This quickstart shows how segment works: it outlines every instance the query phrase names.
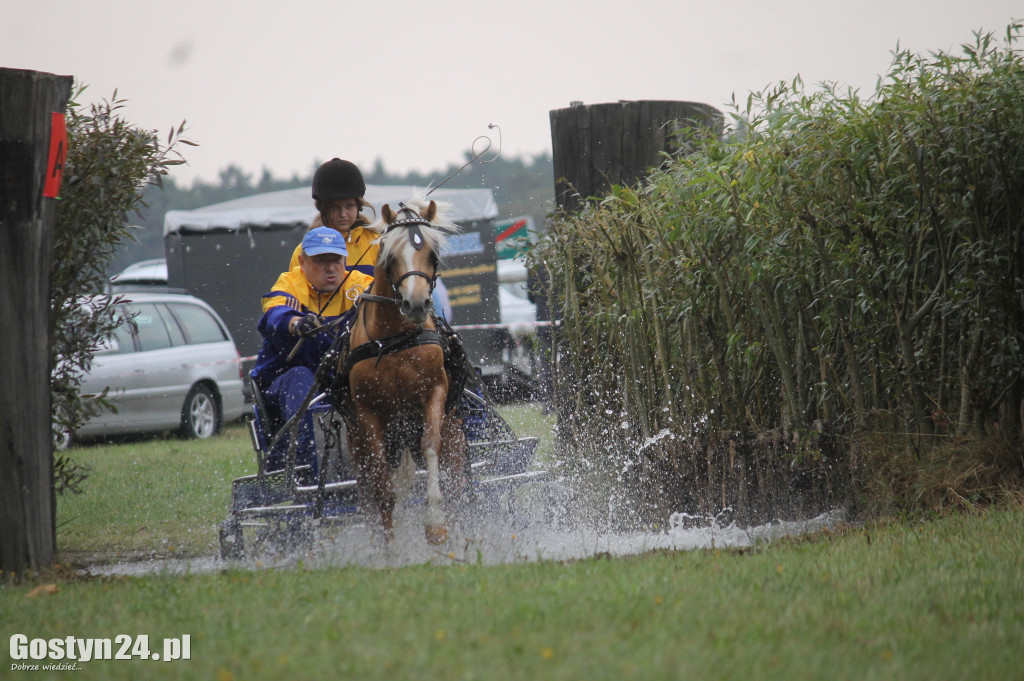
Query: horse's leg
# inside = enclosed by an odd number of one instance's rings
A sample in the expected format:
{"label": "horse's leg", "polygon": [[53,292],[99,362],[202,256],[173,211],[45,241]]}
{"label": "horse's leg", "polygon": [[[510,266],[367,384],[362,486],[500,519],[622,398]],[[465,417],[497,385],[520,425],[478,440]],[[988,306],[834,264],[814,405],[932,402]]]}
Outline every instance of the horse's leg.
{"label": "horse's leg", "polygon": [[425,534],[429,544],[437,545],[445,543],[448,538],[448,531],[444,521],[443,500],[440,487],[439,454],[441,447],[441,430],[445,394],[443,388],[434,388],[425,406],[423,435],[421,442],[421,451],[425,459],[427,474]]}
{"label": "horse's leg", "polygon": [[395,505],[395,493],[386,457],[384,434],[382,425],[378,416],[371,411],[357,408],[359,431],[358,437],[353,438],[356,445],[353,449],[353,461],[356,468],[358,484],[364,498],[372,502],[380,514],[385,534],[388,540],[393,538],[393,516]]}

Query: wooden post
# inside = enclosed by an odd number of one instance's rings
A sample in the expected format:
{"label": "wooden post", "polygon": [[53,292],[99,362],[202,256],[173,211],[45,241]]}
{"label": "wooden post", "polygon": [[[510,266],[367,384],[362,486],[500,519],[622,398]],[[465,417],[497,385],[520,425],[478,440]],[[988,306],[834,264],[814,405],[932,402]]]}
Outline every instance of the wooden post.
{"label": "wooden post", "polygon": [[73,78],[25,70],[0,68],[0,291],[0,458],[0,569],[5,575],[43,568],[53,563],[55,555],[55,510],[48,357],[49,349],[48,326],[55,198],[43,197],[58,185],[68,142],[55,135],[51,151],[51,128],[63,132],[63,119]]}
{"label": "wooden post", "polygon": [[[688,127],[703,126],[720,133],[723,118],[721,112],[706,104],[676,101],[621,101],[587,106],[575,102],[568,108],[550,111],[556,206],[569,211],[579,209],[587,198],[607,195],[612,185],[635,185],[650,169],[658,167],[664,162],[663,152],[674,153],[679,149],[679,133]],[[550,339],[543,338],[541,351],[555,358],[551,390],[560,424],[571,424],[571,415],[566,412],[573,402],[568,397],[575,389],[576,380],[557,359],[559,353],[549,349],[559,343],[557,330]],[[559,428],[559,441],[573,437],[568,428]],[[551,319],[560,320],[560,312],[551,305]]]}
{"label": "wooden post", "polygon": [[581,198],[606,195],[612,184],[632,185],[652,168],[660,166],[664,160],[662,152],[672,153],[678,149],[677,134],[686,127],[704,126],[717,132],[721,127],[722,113],[707,104],[678,101],[622,101],[615,103],[585,105],[573,103],[572,107],[550,111],[556,204],[561,208],[574,209],[581,205]]}

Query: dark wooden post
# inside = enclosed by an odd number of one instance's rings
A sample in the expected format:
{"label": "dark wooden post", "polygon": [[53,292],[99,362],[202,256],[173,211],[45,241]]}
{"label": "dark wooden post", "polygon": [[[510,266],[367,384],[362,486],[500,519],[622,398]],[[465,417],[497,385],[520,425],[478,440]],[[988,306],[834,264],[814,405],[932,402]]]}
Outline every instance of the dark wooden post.
{"label": "dark wooden post", "polygon": [[[622,101],[584,106],[580,103],[550,112],[556,206],[569,211],[580,208],[587,198],[607,195],[612,185],[633,186],[651,169],[664,163],[663,152],[674,153],[679,152],[680,133],[689,127],[702,126],[718,134],[722,125],[722,113],[707,104],[677,101]],[[571,396],[576,388],[576,381],[566,365],[557,363],[559,353],[550,351],[559,341],[557,330],[548,337],[541,336],[541,352],[555,359],[550,390],[558,415],[560,441],[572,439],[572,414],[566,411],[572,404]],[[554,306],[550,305],[551,318],[557,322],[561,315]]]}
{"label": "dark wooden post", "polygon": [[574,103],[571,107],[550,111],[556,204],[561,208],[574,209],[581,205],[580,199],[607,194],[612,184],[632,185],[652,168],[657,167],[663,162],[662,152],[674,153],[678,148],[678,133],[688,127],[703,126],[717,132],[722,126],[722,113],[707,104],[678,101],[648,101],[644,100],[588,105]]}
{"label": "dark wooden post", "polygon": [[0,292],[0,508],[0,568],[6,575],[52,565],[55,555],[55,511],[48,358],[49,350],[48,326],[55,198],[43,197],[58,188],[68,142],[58,134],[63,131],[63,119],[73,78],[25,70],[0,68]]}

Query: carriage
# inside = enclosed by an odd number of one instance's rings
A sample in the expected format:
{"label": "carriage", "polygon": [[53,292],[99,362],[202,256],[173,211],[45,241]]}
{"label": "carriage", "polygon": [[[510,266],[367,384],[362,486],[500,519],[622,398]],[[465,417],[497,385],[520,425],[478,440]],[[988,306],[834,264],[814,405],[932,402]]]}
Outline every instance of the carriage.
{"label": "carriage", "polygon": [[[280,429],[276,432],[266,427],[270,420],[258,392],[247,424],[255,456],[257,472],[232,481],[229,513],[220,528],[220,556],[225,559],[239,559],[267,548],[275,550],[291,547],[308,527],[366,523],[368,519],[360,503],[356,477],[348,447],[345,421],[330,404],[324,391],[313,397],[310,408],[314,416],[316,441],[321,473],[316,481],[311,478],[308,467],[286,462],[285,468],[275,471],[266,470],[267,454],[276,434],[289,437]],[[459,408],[467,423],[467,494],[475,509],[515,514],[515,489],[521,485],[550,479],[549,471],[532,468],[538,441],[535,437],[518,437],[490,400],[466,388]],[[415,503],[423,497],[426,471],[419,466],[411,499]]]}
{"label": "carriage", "polygon": [[[531,468],[538,442],[534,437],[519,438],[495,408],[477,371],[473,368],[449,326],[425,312],[438,266],[439,225],[459,229],[437,217],[434,201],[414,208],[403,205],[397,214],[384,205],[381,229],[382,253],[388,253],[388,239],[416,239],[419,247],[393,250],[413,254],[409,263],[383,254],[377,264],[372,295],[364,293],[349,333],[339,334],[320,363],[309,392],[297,413],[284,424],[269,413],[259,390],[254,386],[250,434],[256,455],[257,473],[233,480],[228,516],[219,530],[222,558],[241,558],[268,545],[293,543],[310,527],[377,522],[368,511],[377,509],[385,536],[392,534],[396,483],[383,481],[386,474],[405,478],[405,501],[422,505],[428,543],[441,545],[448,539],[445,516],[459,507],[514,512],[515,491],[520,485],[546,480],[549,472]],[[317,465],[297,465],[295,453],[300,421],[308,413],[314,415]],[[370,384],[389,386],[385,400],[358,387]],[[287,445],[282,467],[277,460],[271,471],[269,452],[278,452]],[[430,384],[437,379],[444,387],[443,391]]]}

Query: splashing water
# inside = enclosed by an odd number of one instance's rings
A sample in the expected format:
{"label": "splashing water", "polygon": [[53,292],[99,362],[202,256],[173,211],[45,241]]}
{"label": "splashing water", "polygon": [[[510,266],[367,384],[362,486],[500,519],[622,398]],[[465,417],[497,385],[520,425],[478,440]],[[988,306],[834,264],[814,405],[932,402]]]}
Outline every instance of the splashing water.
{"label": "splashing water", "polygon": [[442,547],[429,546],[424,539],[420,509],[412,506],[397,510],[394,540],[386,543],[375,526],[355,517],[337,525],[317,525],[311,521],[294,531],[286,547],[268,542],[263,552],[244,560],[225,561],[215,557],[157,560],[92,567],[87,570],[92,575],[119,576],[203,573],[227,568],[252,569],[292,567],[317,568],[354,565],[379,568],[430,563],[441,566],[467,563],[493,565],[544,560],[574,560],[598,555],[627,556],[658,550],[694,550],[752,546],[784,536],[801,534],[842,525],[845,513],[836,510],[805,521],[779,521],[744,529],[731,522],[724,525],[719,519],[674,513],[667,528],[629,531],[607,531],[594,528],[565,509],[529,497],[531,492],[547,494],[549,490],[528,490],[516,503],[516,513],[467,513],[451,523],[451,539]]}
{"label": "splashing water", "polygon": [[[594,455],[578,459],[584,476],[574,473],[574,483],[552,476],[470,502],[450,521],[450,539],[444,546],[429,546],[424,537],[421,508],[414,501],[396,509],[395,537],[386,543],[375,521],[353,514],[332,519],[336,522],[321,524],[310,519],[264,530],[246,530],[246,559],[226,561],[214,556],[185,559],[162,559],[91,567],[86,570],[95,575],[182,574],[212,572],[227,568],[256,569],[298,566],[313,568],[355,565],[378,568],[430,563],[440,566],[468,563],[490,565],[547,560],[564,561],[598,556],[625,556],[660,550],[676,551],[748,547],[786,536],[802,534],[843,525],[846,515],[840,508],[806,521],[773,521],[756,527],[738,527],[729,508],[713,517],[676,512],[661,526],[637,527],[636,499],[644,494],[632,479],[642,457],[670,440],[685,437],[667,427],[619,448],[622,433],[608,433],[608,443],[593,442]],[[631,428],[626,415],[606,410],[611,431]],[[599,478],[603,467],[608,483],[595,488],[581,479]],[[551,468],[566,471],[558,461]]]}

